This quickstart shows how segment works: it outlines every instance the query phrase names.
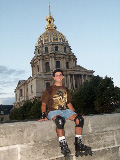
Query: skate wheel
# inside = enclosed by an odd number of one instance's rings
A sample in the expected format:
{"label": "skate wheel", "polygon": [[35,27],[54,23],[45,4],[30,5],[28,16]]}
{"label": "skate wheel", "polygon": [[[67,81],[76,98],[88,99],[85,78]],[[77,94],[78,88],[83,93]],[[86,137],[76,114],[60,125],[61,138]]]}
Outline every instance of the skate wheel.
{"label": "skate wheel", "polygon": [[79,152],[76,152],[75,155],[77,158],[79,156]]}
{"label": "skate wheel", "polygon": [[81,157],[85,154],[83,152],[79,152],[79,154]]}
{"label": "skate wheel", "polygon": [[66,155],[65,158],[65,160],[71,160],[71,156],[70,155]]}
{"label": "skate wheel", "polygon": [[89,153],[88,152],[84,152],[84,155],[87,156],[88,156]]}
{"label": "skate wheel", "polygon": [[91,155],[92,157],[93,152],[91,151],[89,151],[89,155]]}

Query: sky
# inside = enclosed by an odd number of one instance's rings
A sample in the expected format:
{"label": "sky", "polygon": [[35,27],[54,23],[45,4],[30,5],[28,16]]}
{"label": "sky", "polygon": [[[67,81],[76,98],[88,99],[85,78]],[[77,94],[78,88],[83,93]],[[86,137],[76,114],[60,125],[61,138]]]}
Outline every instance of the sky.
{"label": "sky", "polygon": [[14,91],[17,86],[19,80],[27,80],[32,74],[30,62],[34,56],[34,52],[36,43],[40,35],[45,32],[46,22],[46,15],[48,18],[49,12],[49,1],[52,16],[55,20],[55,25],[57,26],[57,30],[66,36],[73,53],[77,56],[77,64],[89,70],[94,70],[94,76],[98,75],[103,78],[106,76],[113,78],[114,85],[120,88],[120,0],[0,0],[0,104],[7,105],[12,105],[15,99]]}

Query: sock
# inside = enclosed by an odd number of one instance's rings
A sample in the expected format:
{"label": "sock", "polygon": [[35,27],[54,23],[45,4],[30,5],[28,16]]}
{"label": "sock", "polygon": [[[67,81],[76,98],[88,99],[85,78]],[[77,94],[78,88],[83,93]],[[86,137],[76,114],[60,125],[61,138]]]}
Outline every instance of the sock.
{"label": "sock", "polygon": [[77,137],[82,140],[82,135],[78,135],[74,136]]}
{"label": "sock", "polygon": [[59,137],[59,141],[63,140],[64,138],[65,140],[65,136],[61,136],[63,137]]}

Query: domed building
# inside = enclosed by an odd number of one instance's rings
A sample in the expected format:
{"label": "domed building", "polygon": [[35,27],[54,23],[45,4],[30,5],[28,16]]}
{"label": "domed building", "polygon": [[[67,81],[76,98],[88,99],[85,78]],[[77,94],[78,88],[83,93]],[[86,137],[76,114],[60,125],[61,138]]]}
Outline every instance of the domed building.
{"label": "domed building", "polygon": [[54,83],[53,80],[53,74],[52,76],[53,71],[57,68],[61,68],[64,72],[64,79],[63,84],[69,88],[71,90],[78,88],[81,84],[82,86],[83,82],[88,81],[92,78],[94,71],[92,70],[88,70],[83,67],[79,65],[77,65],[77,59],[73,52],[72,51],[66,38],[63,34],[56,30],[57,27],[56,27],[54,23],[54,19],[51,14],[50,9],[50,5],[49,7],[49,14],[48,19],[46,16],[46,20],[47,24],[46,27],[46,31],[39,37],[37,42],[35,48],[34,56],[30,63],[32,68],[32,77],[30,77],[26,80],[20,80],[15,90],[15,98],[14,107],[18,107],[24,104],[25,101],[29,99],[29,100],[33,100],[36,98],[40,98],[42,94],[46,88]]}

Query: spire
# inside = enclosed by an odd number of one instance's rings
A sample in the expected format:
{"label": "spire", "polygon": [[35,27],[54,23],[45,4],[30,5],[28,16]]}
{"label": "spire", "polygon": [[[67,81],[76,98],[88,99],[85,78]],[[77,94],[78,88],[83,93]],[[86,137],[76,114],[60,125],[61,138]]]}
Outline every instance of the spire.
{"label": "spire", "polygon": [[49,14],[48,19],[46,16],[46,23],[47,21],[46,30],[51,30],[56,29],[56,26],[54,24],[54,19],[51,14],[50,7],[50,1],[49,4]]}
{"label": "spire", "polygon": [[49,4],[49,16],[51,16],[50,5],[50,1]]}

